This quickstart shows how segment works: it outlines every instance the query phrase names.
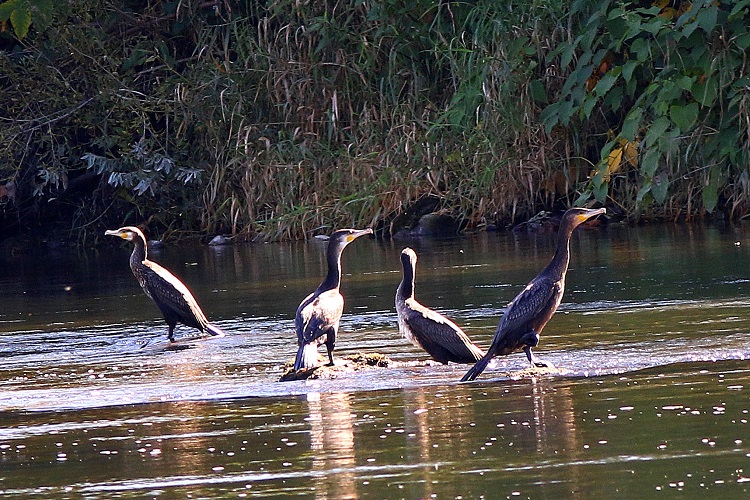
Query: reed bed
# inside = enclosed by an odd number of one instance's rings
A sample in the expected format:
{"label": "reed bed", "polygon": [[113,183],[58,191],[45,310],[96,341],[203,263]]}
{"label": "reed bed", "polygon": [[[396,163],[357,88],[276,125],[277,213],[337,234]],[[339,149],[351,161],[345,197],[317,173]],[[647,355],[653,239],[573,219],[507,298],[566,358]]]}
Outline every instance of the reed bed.
{"label": "reed bed", "polygon": [[[0,41],[0,84],[6,102],[0,109],[0,186],[16,185],[13,198],[0,196],[3,221],[25,221],[21,226],[53,219],[81,237],[121,223],[146,224],[165,235],[229,233],[239,238],[272,240],[302,238],[344,226],[373,226],[388,235],[397,219],[425,199],[430,210],[451,215],[470,228],[513,224],[538,212],[599,201],[625,217],[692,217],[705,213],[705,185],[715,185],[717,211],[738,217],[747,210],[750,188],[741,168],[694,168],[707,157],[699,147],[712,124],[683,133],[674,152],[662,151],[662,170],[643,169],[648,119],[624,143],[621,131],[631,109],[607,107],[606,96],[592,106],[586,104],[597,92],[583,90],[597,70],[585,67],[587,52],[614,42],[601,38],[584,47],[580,40],[594,9],[552,0],[493,2],[380,1],[338,2],[187,0],[176,2],[73,0],[53,7],[49,29],[31,30],[21,43],[6,34]],[[611,161],[611,153],[638,146],[635,158]],[[633,3],[634,12],[656,13]],[[733,103],[746,111],[745,96]],[[720,68],[717,74],[730,75],[732,68]],[[607,33],[596,25],[591,33]]]}

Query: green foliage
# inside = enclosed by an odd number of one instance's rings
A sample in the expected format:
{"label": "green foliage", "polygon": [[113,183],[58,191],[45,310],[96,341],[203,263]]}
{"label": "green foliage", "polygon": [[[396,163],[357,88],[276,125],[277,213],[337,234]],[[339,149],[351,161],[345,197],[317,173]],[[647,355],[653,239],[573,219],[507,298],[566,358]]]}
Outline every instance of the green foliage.
{"label": "green foliage", "polygon": [[57,8],[55,0],[7,0],[4,2],[0,3],[0,22],[10,21],[17,38],[21,40],[27,35],[33,22],[36,27],[39,31],[43,31],[50,24],[55,9]]}
{"label": "green foliage", "polygon": [[82,158],[86,163],[86,167],[99,175],[106,174],[106,182],[111,186],[117,188],[121,187],[131,190],[138,196],[147,194],[153,196],[164,194],[169,188],[169,181],[175,181],[187,184],[198,182],[201,176],[201,171],[193,168],[176,166],[173,159],[158,152],[153,151],[145,139],[141,138],[127,153],[118,158],[108,158],[91,153],[86,153]]}
{"label": "green foliage", "polygon": [[[602,202],[609,195],[625,206],[635,201],[635,211],[646,209],[650,203],[664,204],[670,200],[685,207],[695,190],[701,191],[704,209],[709,213],[716,209],[722,194],[733,201],[733,208],[750,203],[746,193],[726,185],[727,180],[737,176],[747,168],[748,158],[747,125],[749,116],[747,104],[748,66],[746,50],[750,41],[749,0],[697,1],[670,2],[612,1],[599,2],[588,11],[586,2],[575,4],[575,14],[583,19],[580,34],[569,43],[563,43],[550,54],[550,61],[558,61],[571,69],[557,98],[540,115],[549,134],[558,127],[583,127],[600,131],[593,142],[601,151],[596,170],[607,175],[592,178],[588,190]],[[622,142],[638,146],[637,170],[629,170],[625,161],[612,163],[610,152]]]}
{"label": "green foliage", "polygon": [[[302,237],[337,226],[376,225],[385,228],[419,198],[439,199],[436,209],[465,219],[470,225],[521,220],[541,210],[594,201],[619,204],[627,213],[660,209],[662,214],[693,214],[699,209],[750,209],[750,183],[743,167],[747,162],[747,69],[744,54],[750,43],[746,22],[750,0],[678,3],[658,7],[648,2],[574,2],[572,8],[558,0],[449,2],[387,0],[379,2],[204,2],[197,0],[73,0],[65,2],[14,0],[0,4],[16,36],[0,35],[0,185],[12,181],[17,187],[18,210],[30,217],[42,213],[41,207],[63,205],[74,231],[98,232],[100,227],[152,221],[172,230],[226,232],[270,239]],[[9,6],[31,13],[31,28],[20,41],[20,26],[10,16]]]}

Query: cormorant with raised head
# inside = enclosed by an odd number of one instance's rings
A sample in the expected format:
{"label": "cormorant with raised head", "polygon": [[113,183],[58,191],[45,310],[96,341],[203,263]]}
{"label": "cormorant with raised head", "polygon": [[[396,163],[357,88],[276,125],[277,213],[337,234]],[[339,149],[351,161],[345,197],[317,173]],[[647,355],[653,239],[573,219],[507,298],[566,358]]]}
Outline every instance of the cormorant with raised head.
{"label": "cormorant with raised head", "polygon": [[339,290],[341,277],[341,254],[346,246],[360,236],[373,233],[372,229],[368,228],[363,230],[343,229],[334,232],[329,239],[327,250],[327,261],[328,271],[326,277],[316,290],[304,299],[300,304],[296,312],[295,323],[298,340],[298,350],[294,365],[294,370],[314,368],[318,365],[317,346],[322,343],[326,345],[330,365],[334,365],[332,353],[334,348],[340,320],[343,312],[344,300]]}
{"label": "cormorant with raised head", "polygon": [[399,329],[406,339],[416,346],[423,349],[438,362],[445,364],[449,362],[460,363],[474,363],[483,357],[484,352],[474,344],[462,330],[449,319],[419,303],[414,296],[417,255],[411,248],[405,248],[401,253],[401,260],[403,268],[403,278],[396,292],[395,300]]}
{"label": "cormorant with raised head", "polygon": [[134,243],[134,249],[130,258],[130,266],[132,271],[146,295],[156,303],[169,327],[168,336],[169,341],[174,342],[174,330],[178,321],[186,325],[197,329],[212,336],[223,335],[222,330],[209,322],[195,299],[187,287],[179,279],[166,269],[154,262],[148,260],[146,239],[143,233],[138,227],[127,226],[114,230],[106,230],[105,235],[116,236]]}
{"label": "cormorant with raised head", "polygon": [[498,326],[491,345],[487,352],[463,377],[462,381],[473,380],[482,373],[491,359],[496,356],[509,354],[520,349],[524,351],[532,366],[549,366],[533,354],[531,349],[539,343],[539,335],[558,307],[563,297],[566,274],[570,257],[569,243],[574,229],[589,218],[606,213],[604,208],[597,209],[571,208],[563,215],[557,235],[556,250],[551,262],[510,302]]}

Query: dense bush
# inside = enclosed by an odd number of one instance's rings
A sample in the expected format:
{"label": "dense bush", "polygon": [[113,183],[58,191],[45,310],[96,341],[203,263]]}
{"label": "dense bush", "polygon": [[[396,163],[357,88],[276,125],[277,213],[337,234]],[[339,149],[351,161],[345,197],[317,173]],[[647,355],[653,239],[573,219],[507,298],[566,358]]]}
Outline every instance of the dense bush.
{"label": "dense bush", "polygon": [[430,196],[430,209],[450,213],[472,224],[518,221],[542,210],[599,200],[629,216],[692,216],[718,210],[737,216],[747,211],[747,92],[748,0],[677,2],[562,2],[550,0],[497,2],[380,1],[332,2],[193,0],[155,2],[146,0],[11,0],[0,3],[0,208],[5,226],[25,227],[53,220],[80,236],[99,233],[104,226],[147,223],[165,231],[227,232],[269,238],[301,237],[337,226],[389,225],[415,201]]}
{"label": "dense bush", "polygon": [[[262,233],[269,237],[298,237],[324,226],[384,224],[424,195],[435,195],[443,209],[473,222],[524,217],[569,194],[567,159],[555,151],[536,119],[545,90],[528,82],[544,80],[543,55],[565,35],[561,6],[556,2],[517,2],[439,3],[434,1],[330,3],[281,1],[268,5],[252,2],[157,2],[72,0],[56,12],[52,29],[31,33],[19,44],[5,33],[0,69],[9,76],[0,82],[5,99],[1,180],[14,179],[26,200],[65,199],[74,216],[73,230],[146,219],[176,229]],[[71,183],[88,175],[100,180],[95,189],[67,197]]]}
{"label": "dense bush", "polygon": [[690,217],[722,208],[734,215],[746,214],[750,200],[750,181],[748,174],[749,123],[748,94],[750,79],[746,50],[750,45],[749,1],[662,1],[656,3],[611,1],[573,3],[573,15],[581,14],[584,21],[578,35],[571,42],[560,45],[548,58],[570,69],[557,101],[546,108],[541,117],[550,133],[557,127],[595,130],[599,135],[591,142],[602,149],[582,201],[591,196],[602,202],[612,202],[622,205],[627,212],[636,215],[644,211],[675,217]]}

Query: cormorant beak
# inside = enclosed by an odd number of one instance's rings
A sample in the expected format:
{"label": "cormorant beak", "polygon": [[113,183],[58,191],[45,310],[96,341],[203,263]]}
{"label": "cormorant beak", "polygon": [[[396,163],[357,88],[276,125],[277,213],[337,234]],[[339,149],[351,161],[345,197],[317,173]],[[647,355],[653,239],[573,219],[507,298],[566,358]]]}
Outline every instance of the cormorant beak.
{"label": "cormorant beak", "polygon": [[577,217],[579,224],[589,219],[598,215],[605,214],[606,212],[606,208],[601,208],[593,210],[589,210],[585,213],[579,214]]}
{"label": "cormorant beak", "polygon": [[368,234],[373,234],[373,230],[371,228],[367,228],[362,230],[356,231],[346,236],[346,242],[349,243],[359,237]]}
{"label": "cormorant beak", "polygon": [[106,230],[104,234],[106,235],[119,237],[125,240],[129,240],[129,236],[128,233],[120,231],[121,230]]}

